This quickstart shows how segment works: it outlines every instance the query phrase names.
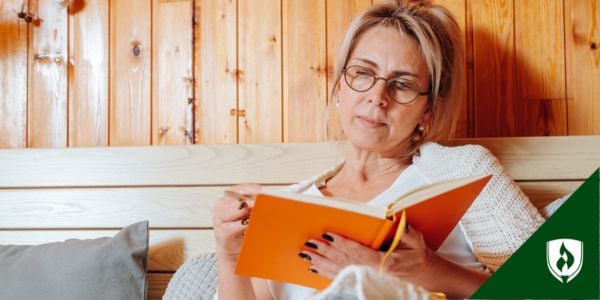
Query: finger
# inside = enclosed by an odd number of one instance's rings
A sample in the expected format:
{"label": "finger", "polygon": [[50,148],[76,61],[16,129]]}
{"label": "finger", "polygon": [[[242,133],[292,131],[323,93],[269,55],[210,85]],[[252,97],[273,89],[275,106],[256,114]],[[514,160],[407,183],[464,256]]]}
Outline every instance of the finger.
{"label": "finger", "polygon": [[342,267],[338,264],[334,262],[323,256],[322,256],[315,252],[309,251],[302,251],[300,257],[300,258],[311,262],[311,266],[307,269],[310,272],[316,273],[327,278],[332,279],[338,274]]}
{"label": "finger", "polygon": [[332,261],[337,264],[348,265],[354,262],[348,255],[332,246],[329,243],[314,239],[311,239],[305,243],[305,246],[312,251],[316,252],[320,255]]}
{"label": "finger", "polygon": [[326,238],[329,242],[329,246],[330,246],[344,253],[346,257],[350,257],[353,263],[368,264],[373,265],[378,263],[380,259],[380,255],[377,251],[370,248],[357,242],[337,234],[328,232],[324,234],[330,238]]}
{"label": "finger", "polygon": [[414,248],[420,246],[423,240],[422,234],[415,228],[407,224],[405,230],[403,234],[400,242],[399,247],[410,248]]}
{"label": "finger", "polygon": [[240,202],[234,201],[236,202],[230,202],[230,204],[217,213],[219,217],[219,222],[227,222],[238,221],[248,217],[251,211],[251,209],[247,202]]}
{"label": "finger", "polygon": [[242,222],[238,221],[234,221],[236,222],[227,222],[223,223],[218,226],[215,227],[215,231],[219,234],[226,237],[234,237],[238,235],[243,235],[246,229],[247,229],[247,225],[242,224]]}

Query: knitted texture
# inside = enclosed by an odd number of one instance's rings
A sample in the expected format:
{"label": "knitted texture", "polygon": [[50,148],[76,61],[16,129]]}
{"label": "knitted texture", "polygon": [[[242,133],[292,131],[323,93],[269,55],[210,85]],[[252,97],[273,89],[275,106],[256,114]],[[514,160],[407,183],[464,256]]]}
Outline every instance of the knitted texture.
{"label": "knitted texture", "polygon": [[188,260],[178,269],[170,281],[164,294],[163,299],[168,300],[181,300],[185,299],[194,300],[205,300],[212,299],[216,291],[217,287],[216,257],[215,253],[208,253]]}
{"label": "knitted texture", "polygon": [[494,271],[502,265],[531,235],[545,220],[514,181],[507,175],[498,161],[487,149],[478,145],[468,145],[456,147],[446,147],[433,143],[429,143],[420,149],[421,155],[414,157],[413,162],[420,172],[433,182],[448,180],[472,175],[485,174],[493,174],[492,178],[460,221],[476,257],[488,268]]}

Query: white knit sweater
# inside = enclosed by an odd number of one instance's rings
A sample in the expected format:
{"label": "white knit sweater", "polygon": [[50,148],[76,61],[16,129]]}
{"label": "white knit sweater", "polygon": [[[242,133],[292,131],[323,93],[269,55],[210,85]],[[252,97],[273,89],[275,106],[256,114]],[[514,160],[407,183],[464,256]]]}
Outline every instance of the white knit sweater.
{"label": "white knit sweater", "polygon": [[[432,183],[474,175],[485,174],[492,174],[493,177],[460,221],[475,255],[486,267],[494,271],[500,267],[545,220],[514,181],[506,174],[497,159],[484,147],[477,145],[469,145],[454,147],[448,147],[433,143],[427,143],[420,148],[420,155],[413,157],[413,165]],[[334,169],[291,186],[287,190],[302,192],[309,187],[316,181],[331,174]]]}

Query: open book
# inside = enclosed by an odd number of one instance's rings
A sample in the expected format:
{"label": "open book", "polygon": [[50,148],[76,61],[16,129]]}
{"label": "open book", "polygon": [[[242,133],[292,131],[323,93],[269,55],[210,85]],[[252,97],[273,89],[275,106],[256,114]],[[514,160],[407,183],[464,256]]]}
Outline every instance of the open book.
{"label": "open book", "polygon": [[375,249],[384,250],[391,242],[396,230],[400,213],[405,209],[407,224],[421,232],[428,247],[433,250],[437,250],[459,221],[492,176],[483,175],[469,177],[427,185],[407,192],[398,190],[400,187],[389,189],[377,197],[387,197],[392,200],[387,207],[378,207],[363,203],[345,200],[278,191],[265,192],[258,195],[249,220],[236,270],[237,274],[297,284],[318,289],[324,289],[331,281],[317,274],[308,271],[310,263],[298,257],[298,253],[306,248],[303,244],[310,239],[319,239],[324,232],[336,233]]}

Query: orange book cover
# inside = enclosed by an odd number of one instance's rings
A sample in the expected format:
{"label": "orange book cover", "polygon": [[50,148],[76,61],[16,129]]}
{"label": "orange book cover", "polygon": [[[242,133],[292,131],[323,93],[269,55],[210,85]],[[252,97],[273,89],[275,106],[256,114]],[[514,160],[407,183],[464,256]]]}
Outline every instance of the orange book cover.
{"label": "orange book cover", "polygon": [[376,207],[367,204],[338,199],[283,192],[272,192],[259,194],[253,207],[236,269],[236,274],[302,285],[322,290],[332,281],[308,270],[310,263],[298,257],[298,253],[305,248],[304,243],[312,238],[320,238],[324,232],[333,232],[352,239],[373,249],[382,249],[382,245],[388,245],[395,232],[397,224],[395,216],[405,209],[408,224],[422,233],[428,247],[435,251],[447,237],[490,179],[491,175],[484,175],[464,178],[430,185],[416,189],[402,195],[392,188],[385,194],[397,194],[394,201],[387,207]]}

